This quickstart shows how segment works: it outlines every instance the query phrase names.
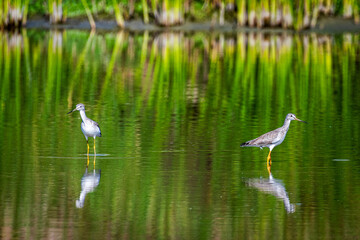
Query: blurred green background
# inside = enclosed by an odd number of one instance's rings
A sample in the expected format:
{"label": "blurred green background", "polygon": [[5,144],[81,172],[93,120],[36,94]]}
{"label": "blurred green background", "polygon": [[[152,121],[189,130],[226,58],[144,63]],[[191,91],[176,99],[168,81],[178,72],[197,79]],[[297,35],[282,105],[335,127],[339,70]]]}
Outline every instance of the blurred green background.
{"label": "blurred green background", "polygon": [[25,25],[29,17],[40,16],[44,16],[53,24],[61,23],[65,22],[68,17],[72,18],[86,16],[89,20],[91,27],[95,28],[95,19],[114,19],[120,27],[124,28],[126,20],[136,19],[140,19],[145,23],[154,23],[161,26],[172,26],[182,24],[186,21],[199,22],[206,21],[210,21],[214,24],[223,25],[226,21],[241,26],[246,26],[262,28],[265,27],[279,27],[299,30],[316,26],[319,17],[324,16],[335,16],[345,18],[353,19],[356,23],[360,23],[360,2],[356,0],[298,0],[294,1],[288,0],[175,0],[85,0],[78,1],[62,0],[3,0],[0,6],[0,27],[6,27],[10,28]]}
{"label": "blurred green background", "polygon": [[[19,32],[0,32],[0,239],[51,239],[55,238],[86,239],[112,238],[117,239],[315,239],[323,238],[348,239],[359,237],[360,171],[359,155],[360,143],[360,79],[360,36],[355,34],[331,35],[301,34],[268,34],[256,32],[234,34],[165,32],[160,34],[119,32],[98,33],[72,30],[60,31],[23,30]],[[75,202],[80,196],[82,178],[86,168],[86,141],[80,129],[81,118],[77,112],[67,115],[80,102],[85,104],[88,116],[100,124],[103,137],[96,139],[97,149],[96,170],[101,169],[101,179],[98,186],[86,195],[83,208],[77,208]],[[310,124],[293,122],[284,142],[273,150],[272,177],[276,180],[269,184],[269,175],[265,167],[268,149],[240,148],[241,143],[281,126],[289,111]],[[279,189],[283,195],[279,196],[271,189],[251,186],[255,181]],[[294,205],[294,212],[287,211],[286,201]],[[93,155],[90,155],[89,173],[93,171]]]}

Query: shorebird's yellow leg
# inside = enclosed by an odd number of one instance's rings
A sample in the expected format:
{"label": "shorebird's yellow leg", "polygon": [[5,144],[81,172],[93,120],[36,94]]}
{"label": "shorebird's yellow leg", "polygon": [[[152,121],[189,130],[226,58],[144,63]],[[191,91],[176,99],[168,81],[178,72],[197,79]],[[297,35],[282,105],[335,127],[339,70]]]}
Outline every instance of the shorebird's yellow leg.
{"label": "shorebird's yellow leg", "polygon": [[95,145],[96,147],[95,142],[95,137],[94,139],[94,155],[96,155],[96,148]]}
{"label": "shorebird's yellow leg", "polygon": [[271,165],[267,164],[267,169],[269,174],[271,174]]}
{"label": "shorebird's yellow leg", "polygon": [[95,142],[95,137],[94,140],[94,168],[95,168],[96,154],[96,148],[95,145],[96,147]]}
{"label": "shorebird's yellow leg", "polygon": [[87,167],[89,164],[89,144],[87,139]]}
{"label": "shorebird's yellow leg", "polygon": [[267,168],[270,175],[271,173],[271,151],[270,151],[268,156],[267,159]]}
{"label": "shorebird's yellow leg", "polygon": [[267,165],[271,167],[271,152],[270,150],[267,158]]}

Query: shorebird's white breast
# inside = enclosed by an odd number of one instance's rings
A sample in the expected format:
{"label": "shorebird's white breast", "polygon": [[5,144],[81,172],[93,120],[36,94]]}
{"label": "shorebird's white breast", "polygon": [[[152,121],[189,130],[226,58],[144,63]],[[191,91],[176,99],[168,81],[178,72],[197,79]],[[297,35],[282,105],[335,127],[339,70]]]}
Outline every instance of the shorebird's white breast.
{"label": "shorebird's white breast", "polygon": [[90,121],[86,121],[81,123],[81,129],[84,135],[88,137],[93,137],[100,136],[100,130],[98,126]]}

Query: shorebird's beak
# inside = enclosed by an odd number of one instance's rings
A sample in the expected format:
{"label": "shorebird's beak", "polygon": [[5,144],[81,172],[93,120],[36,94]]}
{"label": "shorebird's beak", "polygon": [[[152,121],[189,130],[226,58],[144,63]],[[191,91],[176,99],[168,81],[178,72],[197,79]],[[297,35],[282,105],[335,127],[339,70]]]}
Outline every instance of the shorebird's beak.
{"label": "shorebird's beak", "polygon": [[308,123],[305,121],[301,120],[297,118],[294,119],[301,122]]}
{"label": "shorebird's beak", "polygon": [[75,111],[76,109],[75,107],[75,109],[67,113],[68,114],[69,114]]}

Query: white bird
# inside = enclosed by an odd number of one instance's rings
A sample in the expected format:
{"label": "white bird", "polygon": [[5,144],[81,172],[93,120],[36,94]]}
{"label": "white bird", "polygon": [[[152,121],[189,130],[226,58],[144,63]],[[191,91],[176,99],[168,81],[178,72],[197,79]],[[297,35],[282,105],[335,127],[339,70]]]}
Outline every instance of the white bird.
{"label": "white bird", "polygon": [[294,114],[290,113],[286,116],[283,126],[272,131],[266,133],[255,139],[246,142],[242,144],[241,143],[241,147],[268,147],[270,150],[267,159],[267,165],[271,167],[271,153],[272,149],[283,142],[287,133],[289,129],[290,123],[293,120],[302,121],[300,122],[308,123],[304,121],[297,118]]}
{"label": "white bird", "polygon": [[94,139],[94,155],[96,155],[95,141],[96,137],[101,137],[101,131],[98,123],[88,118],[85,113],[85,108],[84,104],[80,103],[78,104],[77,104],[75,109],[69,112],[68,113],[68,114],[73,112],[75,111],[79,111],[82,121],[81,125],[81,129],[86,139],[87,143],[87,152],[89,155],[89,150],[88,137],[93,137]]}

